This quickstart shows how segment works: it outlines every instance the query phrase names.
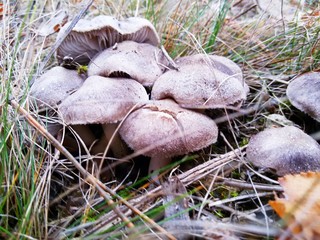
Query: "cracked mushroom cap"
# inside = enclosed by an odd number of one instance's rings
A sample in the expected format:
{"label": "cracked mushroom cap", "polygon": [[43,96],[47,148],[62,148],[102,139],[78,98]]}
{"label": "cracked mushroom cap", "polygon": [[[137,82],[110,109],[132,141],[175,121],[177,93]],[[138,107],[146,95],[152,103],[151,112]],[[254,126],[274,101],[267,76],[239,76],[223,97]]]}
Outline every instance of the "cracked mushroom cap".
{"label": "cracked mushroom cap", "polygon": [[216,142],[218,134],[218,129],[214,121],[206,116],[180,107],[173,101],[169,99],[157,101],[151,101],[146,105],[130,114],[125,120],[120,128],[119,132],[124,141],[135,151],[147,151],[142,154],[153,158],[153,156],[170,157],[176,156],[199,150]]}
{"label": "cracked mushroom cap", "polygon": [[197,54],[192,56],[183,57],[177,60],[176,62],[179,67],[179,71],[175,70],[169,70],[159,77],[154,84],[151,95],[152,99],[157,99],[172,98],[181,106],[188,108],[223,108],[229,106],[240,106],[241,104],[246,98],[249,89],[242,77],[242,70],[233,62],[226,58],[214,55]]}
{"label": "cracked mushroom cap", "polygon": [[55,108],[62,101],[79,88],[80,88],[84,81],[84,77],[78,74],[77,71],[69,70],[59,66],[52,68],[42,75],[34,83],[31,87],[30,92],[30,96],[32,100],[34,99],[36,104],[38,108],[42,108],[48,106]]}
{"label": "cracked mushroom cap", "polygon": [[320,171],[320,145],[312,138],[301,130],[293,126],[287,126],[280,128],[272,128],[264,130],[251,138],[246,151],[248,161],[253,163],[255,165],[264,168],[270,168],[276,170],[277,174],[281,176],[288,174],[292,174],[310,171]]}
{"label": "cracked mushroom cap", "polygon": [[87,124],[94,124],[115,123],[123,119],[124,117],[136,104],[148,101],[148,96],[146,91],[141,84],[131,79],[120,78],[114,79],[97,76],[88,77],[80,89],[63,101],[59,107],[60,112],[64,121],[68,124],[76,125]]}
{"label": "cracked mushroom cap", "polygon": [[289,84],[286,91],[287,96],[293,106],[306,113],[319,122],[320,122],[320,72],[310,72],[301,75],[296,78],[291,82]]}
{"label": "cracked mushroom cap", "polygon": [[[68,56],[73,58],[77,62],[81,64],[88,64],[91,59],[99,52],[107,48],[111,47],[115,44],[123,41],[130,40],[141,43],[148,43],[155,46],[159,44],[160,41],[157,33],[153,25],[148,20],[137,17],[131,17],[124,20],[120,21],[110,16],[105,16],[101,15],[96,17],[91,20],[87,20],[81,19],[58,47],[56,56],[59,62],[61,63],[64,57]],[[57,39],[59,39],[72,22],[68,22],[59,32]]]}
{"label": "cracked mushroom cap", "polygon": [[116,45],[115,47],[106,49],[97,55],[90,63],[88,67],[88,76],[97,75],[108,77],[128,77],[138,81],[143,85],[148,87],[152,86],[154,82],[165,70],[164,66],[168,65],[167,60],[161,50],[153,45],[133,42],[134,41],[125,41]]}

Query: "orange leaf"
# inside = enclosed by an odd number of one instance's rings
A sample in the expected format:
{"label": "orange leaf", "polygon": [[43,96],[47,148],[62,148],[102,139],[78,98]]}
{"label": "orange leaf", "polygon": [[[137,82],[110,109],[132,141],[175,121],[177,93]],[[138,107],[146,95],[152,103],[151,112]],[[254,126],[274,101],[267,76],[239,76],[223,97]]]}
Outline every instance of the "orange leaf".
{"label": "orange leaf", "polygon": [[295,175],[287,175],[279,179],[279,181],[283,188],[286,198],[281,199],[277,197],[275,201],[269,201],[270,205],[283,220],[289,229],[293,234],[297,234],[304,239],[315,239],[320,237],[320,172],[309,172],[307,173],[302,173]]}

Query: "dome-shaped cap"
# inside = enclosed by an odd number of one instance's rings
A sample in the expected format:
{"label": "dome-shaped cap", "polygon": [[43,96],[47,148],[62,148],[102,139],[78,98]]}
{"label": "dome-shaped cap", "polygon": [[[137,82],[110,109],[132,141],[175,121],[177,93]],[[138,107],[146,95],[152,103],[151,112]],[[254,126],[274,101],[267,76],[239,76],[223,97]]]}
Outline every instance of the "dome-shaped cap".
{"label": "dome-shaped cap", "polygon": [[84,77],[80,75],[74,70],[69,70],[59,66],[52,68],[38,78],[31,87],[30,92],[31,101],[35,99],[38,109],[43,107],[48,106],[55,108],[59,104],[82,85],[84,81]]}
{"label": "dome-shaped cap", "polygon": [[142,103],[148,101],[148,96],[146,91],[141,84],[131,79],[123,79],[125,78],[114,79],[97,76],[93,76],[88,78],[79,90],[64,100],[59,107],[60,112],[64,121],[68,124],[95,124],[114,123],[122,120],[127,113],[138,103]]}
{"label": "dome-shaped cap", "polygon": [[241,104],[246,98],[248,91],[248,87],[243,80],[240,68],[230,60],[222,57],[211,55],[199,54],[178,59],[176,62],[179,67],[179,71],[173,70],[169,70],[159,77],[154,84],[151,95],[152,99],[157,99],[172,98],[180,105],[187,108],[221,108],[229,106],[240,106]]}
{"label": "dome-shaped cap", "polygon": [[209,55],[201,54],[194,54],[196,55],[187,56],[176,59],[176,63],[183,66],[188,65],[192,65],[196,64],[205,65],[212,67],[230,76],[237,78],[245,86],[246,86],[243,80],[243,75],[242,71],[238,65],[236,63],[229,59],[225,57],[216,55],[212,55],[208,54]]}
{"label": "dome-shaped cap", "polygon": [[[153,25],[148,20],[137,17],[133,17],[120,21],[110,16],[105,16],[101,15],[96,17],[91,20],[87,20],[81,19],[63,41],[59,47],[58,47],[56,56],[59,62],[61,62],[65,56],[72,57],[77,62],[81,64],[88,64],[91,59],[99,52],[114,45],[115,44],[123,41],[130,40],[141,43],[148,43],[155,46],[159,44],[159,37]],[[65,25],[59,32],[57,39],[64,33],[64,30],[68,28],[71,22]]]}
{"label": "dome-shaped cap", "polygon": [[306,113],[318,121],[320,121],[320,72],[311,72],[300,75],[291,82],[289,84],[287,88],[286,93],[289,99],[293,106]]}
{"label": "dome-shaped cap", "polygon": [[144,155],[152,157],[154,156],[169,157],[185,154],[189,152],[196,151],[208,146],[211,144],[216,142],[218,134],[218,129],[214,121],[206,116],[180,107],[173,101],[169,99],[157,101],[152,101],[148,104],[130,114],[125,120],[120,128],[119,132],[124,141],[135,151],[143,150],[146,148],[153,148],[144,153]]}
{"label": "dome-shaped cap", "polygon": [[309,171],[320,171],[320,145],[312,138],[301,130],[293,126],[287,126],[280,128],[272,128],[264,130],[251,138],[246,151],[248,161],[259,167],[275,169],[278,175],[282,175],[291,174]]}
{"label": "dome-shaped cap", "polygon": [[138,81],[143,85],[148,87],[153,85],[154,81],[165,71],[165,65],[169,64],[163,53],[160,49],[150,44],[138,43],[131,41],[125,41],[120,43],[115,47],[106,49],[97,55],[90,63],[88,69],[88,76],[97,75],[108,77],[117,76],[126,76]]}

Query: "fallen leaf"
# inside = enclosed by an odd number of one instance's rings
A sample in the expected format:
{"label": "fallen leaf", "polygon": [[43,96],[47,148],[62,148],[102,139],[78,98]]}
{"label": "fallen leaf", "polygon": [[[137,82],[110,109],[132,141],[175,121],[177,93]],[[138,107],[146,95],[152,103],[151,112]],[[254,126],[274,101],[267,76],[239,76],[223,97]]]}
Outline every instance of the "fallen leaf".
{"label": "fallen leaf", "polygon": [[68,19],[68,17],[67,12],[62,10],[53,15],[54,16],[47,21],[41,24],[39,28],[38,33],[41,36],[48,36],[56,32],[59,32],[62,26],[64,26]]}
{"label": "fallen leaf", "polygon": [[294,175],[287,175],[279,179],[280,184],[284,190],[285,198],[278,198],[277,196],[275,201],[269,201],[270,205],[283,220],[286,225],[293,235],[298,234],[301,239],[320,239],[320,172],[308,172]]}

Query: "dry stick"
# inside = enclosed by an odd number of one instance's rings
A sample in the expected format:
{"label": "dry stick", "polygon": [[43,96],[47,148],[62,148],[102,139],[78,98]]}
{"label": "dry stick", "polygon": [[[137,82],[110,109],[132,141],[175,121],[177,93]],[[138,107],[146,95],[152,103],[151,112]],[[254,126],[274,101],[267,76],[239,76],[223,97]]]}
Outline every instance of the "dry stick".
{"label": "dry stick", "polygon": [[[90,6],[92,5],[93,1],[94,0],[88,0],[88,1],[83,7],[80,11],[74,18],[71,23],[65,31],[61,36],[55,43],[51,48],[50,52],[47,54],[45,58],[42,62],[39,68],[38,72],[41,72],[44,68],[53,54],[54,54],[57,49],[61,44],[77,23],[83,16]],[[37,74],[34,75],[37,76]],[[34,81],[34,80],[35,79],[31,80]]]}
{"label": "dry stick", "polygon": [[121,212],[119,210],[114,201],[107,196],[104,190],[104,185],[84,169],[81,165],[64,146],[62,146],[58,140],[54,137],[37,121],[23,108],[14,100],[11,100],[10,103],[20,114],[24,116],[30,125],[31,125],[38,131],[55,147],[73,163],[73,164],[79,171],[87,181],[95,186],[99,193],[106,201],[108,205],[112,207],[116,214],[126,223],[129,228],[133,228],[134,226],[126,216]]}
{"label": "dry stick", "polygon": [[107,191],[111,195],[117,198],[122,203],[128,207],[129,209],[155,228],[160,232],[166,235],[168,238],[173,240],[176,239],[173,235],[169,233],[155,222],[139,210],[133,206],[127,201],[118,195],[111,189],[104,185],[92,175],[85,170],[81,165],[72,155],[69,151],[62,146],[60,142],[56,139],[38,122],[23,108],[14,100],[10,100],[10,104],[22,115],[24,116],[30,125],[31,125],[38,131],[55,147],[64,155],[65,155],[67,159],[71,161],[73,164],[79,171],[87,181],[95,186],[99,193],[106,201],[108,205],[112,207],[113,210],[122,220],[129,228],[134,228],[133,224],[119,209],[116,205],[114,201],[107,196]]}

